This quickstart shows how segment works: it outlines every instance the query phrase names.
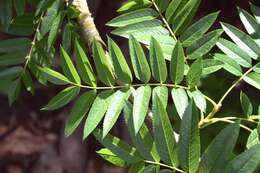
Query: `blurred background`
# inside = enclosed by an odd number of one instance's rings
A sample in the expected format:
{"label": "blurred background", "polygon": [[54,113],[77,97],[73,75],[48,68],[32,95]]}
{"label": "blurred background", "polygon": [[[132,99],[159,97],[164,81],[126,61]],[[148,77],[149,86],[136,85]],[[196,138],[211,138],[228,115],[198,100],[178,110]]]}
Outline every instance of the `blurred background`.
{"label": "blurred background", "polygon": [[[76,133],[68,139],[64,138],[64,125],[68,112],[71,108],[71,105],[57,111],[49,112],[43,112],[39,110],[62,88],[54,86],[47,86],[37,85],[34,97],[25,91],[20,96],[17,102],[11,107],[9,107],[7,99],[4,93],[0,93],[0,173],[122,173],[127,171],[123,169],[115,168],[108,164],[103,162],[101,158],[94,152],[101,147],[91,136],[87,142],[82,140],[82,129],[78,129]],[[199,11],[196,17],[197,19],[209,13],[217,11],[221,11],[218,21],[214,27],[220,27],[218,22],[221,21],[232,24],[244,30],[239,19],[236,7],[238,6],[249,11],[249,0],[203,0]],[[110,33],[111,29],[104,24],[118,15],[116,11],[125,0],[88,0],[92,12],[98,29],[103,39],[106,40],[106,34]],[[235,78],[224,71],[222,71],[202,80],[203,86],[202,91],[217,101]],[[253,88],[241,82],[232,93],[226,101],[223,114],[238,115],[242,112],[239,101],[239,94],[242,89],[251,98],[254,105],[260,105],[260,93]],[[203,147],[205,147],[223,125],[224,124],[217,124],[202,131]],[[113,130],[113,134],[128,139],[126,129],[122,120]],[[248,133],[242,131],[237,150],[238,153],[245,146],[244,141]],[[127,41],[122,38],[112,36],[120,45],[127,52]],[[260,0],[250,1],[256,5],[260,6]],[[0,40],[10,36],[0,33]],[[6,87],[4,82],[0,82],[1,91]]]}

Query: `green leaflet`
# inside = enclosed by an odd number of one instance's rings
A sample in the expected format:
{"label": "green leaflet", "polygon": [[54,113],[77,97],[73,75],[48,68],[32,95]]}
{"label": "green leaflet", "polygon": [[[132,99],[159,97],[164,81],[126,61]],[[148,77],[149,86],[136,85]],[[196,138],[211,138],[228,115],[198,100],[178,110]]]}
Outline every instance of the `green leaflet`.
{"label": "green leaflet", "polygon": [[[112,34],[128,38],[132,35],[139,41],[143,43],[145,43],[149,44],[152,35],[153,37],[160,36],[169,36],[169,31],[163,27],[163,23],[160,20],[156,19],[152,19],[154,20],[145,21],[133,24],[128,25],[123,27],[118,28],[112,31]],[[147,42],[148,40],[148,43]]]}
{"label": "green leaflet", "polygon": [[34,14],[25,14],[22,16],[17,16],[13,18],[11,23],[8,29],[8,31],[6,31],[6,33],[17,36],[31,36],[33,33],[35,29],[34,23],[33,23],[35,19],[33,15]]}
{"label": "green leaflet", "polygon": [[183,26],[186,25],[187,21],[190,21],[190,18],[193,18],[190,15],[194,13],[194,9],[200,4],[200,0],[189,0],[186,4],[181,10],[180,12],[173,17],[171,21],[172,21],[173,31],[174,29],[175,33],[179,33],[177,35],[181,33],[183,29]]}
{"label": "green leaflet", "polygon": [[228,164],[225,170],[224,169],[224,173],[249,173],[254,172],[255,169],[259,166],[260,162],[260,144],[257,144],[236,157],[231,161]]}
{"label": "green leaflet", "polygon": [[[166,109],[168,102],[168,91],[167,87],[159,87],[159,86],[153,89],[152,108],[153,116],[153,125],[154,135],[156,147],[161,158],[165,163],[172,164],[173,162],[171,161],[173,161],[168,152],[168,148],[167,142],[165,136],[166,135],[164,132],[164,125],[168,125],[168,123],[166,124],[162,124],[163,121],[165,121],[165,119],[163,120],[161,120],[161,118],[165,118],[165,116],[159,117],[161,116],[159,110],[159,108],[157,104],[158,100],[157,97],[161,99],[160,100],[162,103],[164,108]],[[171,147],[173,147],[174,146],[169,146],[171,151]],[[175,162],[176,165],[179,163]]]}
{"label": "green leaflet", "polygon": [[132,83],[132,77],[131,70],[130,70],[128,65],[122,52],[118,45],[109,37],[108,38],[108,47],[110,56],[114,67],[115,73],[117,77],[117,79],[123,82],[128,84]]}
{"label": "green leaflet", "polygon": [[149,103],[151,95],[151,87],[147,85],[148,86],[142,86],[137,89],[134,94],[133,112],[133,120],[134,124],[135,134],[137,134],[144,122],[146,116],[148,112]]}
{"label": "green leaflet", "polygon": [[133,164],[129,169],[128,173],[144,173],[144,170],[145,166],[144,162],[140,162],[140,163]]}
{"label": "green leaflet", "polygon": [[250,134],[248,137],[246,145],[247,150],[248,149],[258,144],[260,144],[259,135],[257,129],[254,129]]}
{"label": "green leaflet", "polygon": [[149,48],[151,37],[154,37],[159,43],[161,47],[164,54],[164,58],[169,60],[173,49],[175,44],[175,40],[169,35],[169,31],[164,27],[162,21],[161,21],[157,19],[153,19],[149,20],[146,20],[136,23],[129,24],[125,26],[120,27],[112,31],[113,34],[123,37],[128,38],[132,35],[136,38],[135,39],[141,43],[145,44]]}
{"label": "green leaflet", "polygon": [[[199,8],[201,1],[202,0],[198,0],[198,1],[192,9],[188,16],[187,17],[183,24],[178,31],[177,33],[176,31],[176,35],[179,35],[183,33],[183,30],[184,32],[187,28],[188,27],[190,26],[190,22],[191,23]],[[186,5],[186,4],[184,1],[183,3]],[[182,8],[179,9],[182,10]]]}
{"label": "green leaflet", "polygon": [[0,70],[0,77],[1,81],[3,79],[13,79],[19,76],[20,74],[23,70],[23,68],[19,66],[13,66],[15,67],[5,68],[7,69]]}
{"label": "green leaflet", "polygon": [[222,67],[223,69],[224,63],[218,60],[214,59],[206,59],[204,60],[203,61],[203,70],[202,75],[208,75],[213,73],[221,69]]}
{"label": "green leaflet", "polygon": [[194,61],[190,68],[188,72],[186,77],[188,85],[190,88],[194,88],[198,83],[200,80],[200,79],[202,72],[203,65],[202,62],[202,58],[197,59],[195,62]]}
{"label": "green leaflet", "polygon": [[36,9],[35,16],[36,16],[40,15],[43,11],[47,10],[52,4],[54,1],[55,0],[41,0],[38,4]]}
{"label": "green leaflet", "polygon": [[216,13],[212,13],[204,17],[186,29],[180,37],[180,41],[181,41],[183,46],[185,47],[189,47],[190,46],[203,36],[203,34],[205,34],[213,24],[217,18],[219,12],[214,12]]}
{"label": "green leaflet", "polygon": [[164,13],[162,12],[165,12],[171,0],[154,0],[160,11],[160,12]]}
{"label": "green leaflet", "polygon": [[224,63],[223,66],[224,69],[234,75],[238,76],[242,76],[242,70],[239,64],[234,60],[228,57],[227,55],[217,53],[215,54],[214,55],[214,59],[220,61]]}
{"label": "green leaflet", "polygon": [[246,76],[245,76],[243,80],[247,83],[251,85],[260,90],[260,74],[255,72],[251,72],[251,73]]}
{"label": "green leaflet", "polygon": [[113,93],[113,90],[106,90],[108,91],[103,91],[97,95],[97,96],[92,105],[85,123],[84,130],[84,135],[83,139],[86,139],[98,125],[104,116],[107,110],[109,104],[110,104]]}
{"label": "green leaflet", "polygon": [[256,129],[254,129],[250,134],[248,138],[246,146],[247,148],[248,149],[254,146],[255,145],[260,144],[259,135],[258,130]]}
{"label": "green leaflet", "polygon": [[200,137],[198,125],[198,112],[194,103],[190,102],[189,106],[186,108],[181,124],[179,142],[178,144],[179,148],[179,159],[181,167],[185,170],[190,173],[196,173],[199,166],[200,152]]}
{"label": "green leaflet", "polygon": [[153,126],[155,139],[155,143],[158,150],[160,156],[163,161],[176,167],[178,167],[178,159],[177,152],[176,147],[177,149],[176,141],[174,137],[174,132],[172,128],[171,123],[167,114],[166,109],[168,93],[168,89],[164,87],[156,87],[158,88],[154,89],[153,96],[153,116],[154,114],[153,121]]}
{"label": "green leaflet", "polygon": [[22,81],[27,91],[32,92],[30,93],[34,94],[34,87],[32,78],[30,73],[27,69],[23,74],[22,77]]}
{"label": "green leaflet", "polygon": [[181,119],[183,118],[183,115],[189,103],[187,94],[185,90],[181,88],[173,88],[171,92],[172,98],[176,109],[178,114]]}
{"label": "green leaflet", "polygon": [[257,60],[258,59],[259,61],[260,49],[260,48],[254,40],[248,35],[241,31],[235,27],[231,25],[223,23],[222,22],[222,27],[226,33],[237,45],[239,47],[245,51],[250,57]]}
{"label": "green leaflet", "polygon": [[250,14],[246,11],[242,9],[238,8],[239,15],[242,22],[244,26],[247,31],[251,36],[253,38],[260,37],[260,28],[259,24],[255,18]]}
{"label": "green leaflet", "polygon": [[124,167],[127,166],[127,162],[126,162],[122,159],[120,158],[108,149],[104,148],[102,149],[98,150],[100,151],[95,152],[99,155],[105,160],[111,163],[116,166],[120,167]]}
{"label": "green leaflet", "polygon": [[144,158],[148,160],[160,161],[160,158],[156,149],[155,143],[150,133],[148,128],[145,123],[144,123],[137,134],[135,134],[133,118],[133,106],[128,102],[127,102],[124,108],[124,117],[126,125],[132,141],[134,145],[140,153],[142,156]]}
{"label": "green leaflet", "polygon": [[166,8],[166,12],[165,15],[168,22],[172,21],[171,20],[175,15],[181,8],[179,7],[183,7],[187,1],[188,0],[172,0],[169,5],[167,9]]}
{"label": "green leaflet", "polygon": [[103,133],[100,129],[96,129],[93,134],[98,141],[117,156],[125,161],[130,164],[137,163],[143,159],[141,157],[137,150],[118,138],[113,136],[109,134],[104,138],[103,137]]}
{"label": "green leaflet", "polygon": [[64,106],[70,102],[73,99],[77,96],[80,90],[80,88],[73,86],[66,88],[60,92],[49,101],[47,105],[43,108],[40,110],[45,110],[50,111],[58,109]]}
{"label": "green leaflet", "polygon": [[25,60],[25,59],[27,52],[23,51],[19,52],[15,52],[2,55],[0,55],[0,68],[1,66],[5,67],[3,66],[17,65],[22,64]]}
{"label": "green leaflet", "polygon": [[173,18],[176,17],[185,6],[188,2],[190,0],[173,0],[169,5],[169,6],[166,12],[166,18],[169,23],[173,23]]}
{"label": "green leaflet", "polygon": [[62,45],[64,49],[66,52],[70,52],[71,50],[72,45],[72,41],[74,38],[72,37],[74,37],[73,33],[74,35],[73,30],[73,25],[71,23],[67,23],[64,28],[62,35]]}
{"label": "green leaflet", "polygon": [[[155,34],[150,37],[150,38],[152,37],[156,39],[159,43],[163,53],[165,59],[167,60],[171,60],[171,58],[172,52],[176,43],[176,42],[171,36],[167,35],[155,35]],[[150,44],[150,40],[148,40],[148,39],[144,34],[144,40],[146,40],[142,43],[147,44],[146,48],[150,48],[150,46],[147,46]]]}
{"label": "green leaflet", "polygon": [[259,13],[260,8],[259,7],[254,5],[255,4],[250,3],[250,7],[252,12],[258,23],[260,23],[260,11]]}
{"label": "green leaflet", "polygon": [[76,84],[80,84],[81,82],[80,78],[72,62],[72,61],[69,56],[61,46],[61,65],[64,73],[67,78],[71,81],[75,82]]}
{"label": "green leaflet", "polygon": [[60,26],[62,22],[64,16],[62,12],[59,12],[53,21],[51,27],[48,37],[47,46],[48,51],[50,51],[57,37]]}
{"label": "green leaflet", "polygon": [[12,18],[12,1],[10,0],[3,0],[1,1],[0,12],[0,25],[2,30],[3,28],[3,31],[7,31],[10,25]]}
{"label": "green leaflet", "polygon": [[197,89],[193,91],[190,93],[190,94],[192,98],[193,99],[195,104],[201,111],[205,113],[206,112],[207,104],[206,100],[201,92]]}
{"label": "green leaflet", "polygon": [[86,114],[90,108],[94,100],[96,95],[96,91],[92,90],[93,91],[89,91],[81,95],[77,101],[75,103],[69,115],[68,120],[65,127],[65,136],[68,137],[72,134],[82,121]]}
{"label": "green leaflet", "polygon": [[10,85],[8,89],[8,97],[9,105],[11,106],[15,101],[20,93],[21,89],[21,80],[19,79],[17,79],[13,81]]}
{"label": "green leaflet", "polygon": [[75,50],[76,54],[77,68],[80,76],[84,83],[89,84],[89,85],[95,87],[96,85],[96,78],[93,70],[86,54],[85,53],[83,48],[78,41],[77,39],[75,42]]}
{"label": "green leaflet", "polygon": [[130,0],[130,1],[126,3],[117,10],[117,12],[121,13],[125,13],[130,12],[134,10],[137,10],[138,9],[150,7],[152,4],[153,3],[149,0]]}
{"label": "green leaflet", "polygon": [[250,57],[244,50],[240,48],[235,44],[225,39],[220,38],[217,44],[218,48],[228,56],[239,64],[244,67],[251,67],[251,65],[252,61]]}
{"label": "green leaflet", "polygon": [[158,166],[152,165],[148,165],[150,166],[145,167],[144,173],[160,173],[160,166],[156,165]]}
{"label": "green leaflet", "polygon": [[67,12],[68,17],[71,19],[77,19],[75,18],[79,17],[80,13],[81,14],[80,10],[75,7],[74,5],[70,4],[69,4],[66,12]]}
{"label": "green leaflet", "polygon": [[223,30],[219,29],[210,32],[199,39],[193,44],[187,48],[187,58],[192,59],[196,59],[200,57],[201,57],[209,52],[215,45],[218,41],[218,39],[221,35],[223,32]]}
{"label": "green leaflet", "polygon": [[45,16],[43,17],[41,25],[40,30],[41,37],[45,36],[51,29],[55,20],[57,20],[56,18],[59,10],[60,10],[59,8],[60,4],[60,0],[55,0],[52,4],[47,10]]}
{"label": "green leaflet", "polygon": [[156,39],[152,37],[151,39],[150,48],[150,63],[153,77],[158,81],[162,83],[166,81],[167,77],[167,68],[166,64],[161,47],[160,46]]}
{"label": "green leaflet", "polygon": [[240,101],[242,108],[243,111],[246,116],[248,116],[252,115],[253,111],[253,107],[251,102],[249,98],[246,94],[241,91],[240,96]]}
{"label": "green leaflet", "polygon": [[58,85],[65,85],[71,83],[71,81],[63,75],[58,72],[55,71],[47,67],[38,67],[38,68],[41,72],[44,77],[46,77],[47,80],[52,83]]}
{"label": "green leaflet", "polygon": [[207,148],[204,152],[201,158],[199,170],[200,173],[219,173],[224,172],[222,171],[224,170],[219,168],[224,168],[231,155],[236,143],[239,133],[240,128],[238,123],[234,123],[236,124],[231,124],[229,125],[225,128],[215,137]]}
{"label": "green leaflet", "polygon": [[142,81],[143,82],[147,83],[150,79],[151,78],[151,74],[148,62],[147,61],[143,50],[141,46],[133,36],[130,36],[129,41],[129,47],[131,60],[136,78]]}
{"label": "green leaflet", "polygon": [[260,63],[258,63],[254,69],[255,72],[260,73]]}
{"label": "green leaflet", "polygon": [[3,53],[12,53],[22,51],[27,51],[27,49],[29,49],[31,45],[31,40],[27,38],[14,38],[12,39],[1,40],[0,43],[0,52]]}
{"label": "green leaflet", "polygon": [[96,40],[95,39],[92,48],[93,55],[94,61],[96,68],[97,73],[99,78],[105,85],[109,86],[113,86],[115,82],[114,73],[113,75],[112,67],[110,66],[108,58],[103,49],[101,43],[100,43]]}
{"label": "green leaflet", "polygon": [[110,102],[108,107],[107,112],[104,119],[103,126],[103,137],[105,137],[109,132],[112,128],[116,122],[127,100],[130,95],[131,94],[130,89],[126,89],[128,90],[119,90],[113,94],[112,99],[111,97],[112,102]]}
{"label": "green leaflet", "polygon": [[17,15],[20,16],[24,14],[25,10],[25,0],[14,0],[14,5]]}
{"label": "green leaflet", "polygon": [[123,27],[128,25],[145,21],[154,19],[158,17],[159,15],[156,11],[150,8],[143,8],[145,9],[141,9],[130,12],[119,16],[113,19],[106,24],[106,25],[114,27]]}
{"label": "green leaflet", "polygon": [[180,42],[177,42],[174,49],[172,53],[172,56],[170,64],[170,76],[172,81],[176,84],[177,84],[181,83],[184,77],[184,71],[185,57],[183,48]]}

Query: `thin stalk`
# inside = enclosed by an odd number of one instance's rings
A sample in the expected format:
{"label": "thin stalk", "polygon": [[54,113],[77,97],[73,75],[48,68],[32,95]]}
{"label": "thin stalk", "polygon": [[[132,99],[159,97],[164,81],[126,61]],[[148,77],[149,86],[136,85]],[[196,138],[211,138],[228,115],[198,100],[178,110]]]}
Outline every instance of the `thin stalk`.
{"label": "thin stalk", "polygon": [[161,12],[159,8],[155,2],[156,1],[152,0],[153,5],[159,14],[160,17],[163,22],[169,31],[171,35],[174,39],[176,42],[177,40],[177,39],[173,31],[169,25],[167,21]]}
{"label": "thin stalk", "polygon": [[[221,119],[221,117],[218,121],[229,123],[234,123],[236,122],[231,120],[225,119]],[[254,131],[253,130],[242,124],[239,124],[241,128],[242,128],[250,132]]]}
{"label": "thin stalk", "polygon": [[203,97],[207,100],[215,107],[217,107],[217,104],[214,100],[207,96],[203,94]]}
{"label": "thin stalk", "polygon": [[36,43],[37,38],[37,34],[39,33],[40,28],[43,16],[43,12],[37,21],[37,23],[38,21],[37,26],[35,30],[35,34],[31,43],[31,46],[27,55],[26,56],[25,60],[26,58],[26,60],[24,65],[22,74],[24,74],[26,70],[31,59],[34,47]]}
{"label": "thin stalk", "polygon": [[[218,118],[204,119],[204,120],[201,124],[200,122],[200,126],[199,126],[201,129],[213,124],[217,123],[218,122],[234,123],[237,123],[234,121],[233,120],[240,120],[238,119],[240,118],[232,117],[226,117],[224,118]],[[241,128],[242,128],[250,132],[254,131],[253,130],[246,126],[242,124],[239,124]],[[245,120],[246,119],[239,119],[241,120]],[[234,119],[232,120],[230,119]]]}
{"label": "thin stalk", "polygon": [[217,104],[217,106],[213,108],[211,112],[210,112],[206,118],[209,119],[213,117],[214,117],[214,116],[219,110],[222,105],[223,102],[226,98],[237,85],[252,71],[254,70],[259,63],[258,63],[252,67],[245,72],[240,78],[233,83],[233,85],[231,85],[231,86],[225,93],[221,98]]}
{"label": "thin stalk", "polygon": [[171,166],[158,162],[151,161],[147,160],[144,160],[145,163],[156,165],[167,168],[177,171],[183,173],[184,173],[186,172],[182,170],[175,167]]}
{"label": "thin stalk", "polygon": [[223,119],[232,120],[238,120],[245,121],[257,124],[259,123],[253,119],[248,118],[250,119],[243,118],[233,117],[226,117]]}
{"label": "thin stalk", "polygon": [[96,87],[85,85],[78,84],[74,83],[71,82],[70,84],[75,86],[87,89],[104,90],[117,89],[121,89],[128,88],[132,87],[135,88],[143,86],[163,86],[175,88],[189,89],[188,87],[179,85],[171,84],[154,83],[140,84],[136,84],[130,85],[132,84],[122,85],[114,86],[100,87]]}
{"label": "thin stalk", "polygon": [[218,103],[218,105],[222,105],[222,103],[224,100],[236,86],[247,76],[250,72],[254,70],[259,63],[258,63],[252,67],[245,72],[233,85],[229,88],[223,96]]}

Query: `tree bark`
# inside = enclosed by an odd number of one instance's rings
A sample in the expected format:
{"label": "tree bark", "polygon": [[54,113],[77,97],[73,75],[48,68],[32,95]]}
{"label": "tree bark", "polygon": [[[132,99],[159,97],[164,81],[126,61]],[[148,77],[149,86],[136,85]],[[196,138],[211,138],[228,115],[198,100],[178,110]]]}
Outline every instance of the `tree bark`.
{"label": "tree bark", "polygon": [[72,0],[71,4],[73,5],[81,12],[78,18],[78,22],[81,28],[84,39],[88,46],[90,47],[95,39],[104,44],[103,40],[102,40],[94,22],[94,20],[88,6],[88,4],[86,0]]}

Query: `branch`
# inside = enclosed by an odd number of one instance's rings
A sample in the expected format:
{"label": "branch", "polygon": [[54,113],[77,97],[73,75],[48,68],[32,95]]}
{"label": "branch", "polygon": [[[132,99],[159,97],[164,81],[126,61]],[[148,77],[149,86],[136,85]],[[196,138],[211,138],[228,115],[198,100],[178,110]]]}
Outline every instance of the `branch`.
{"label": "branch", "polygon": [[81,29],[82,29],[82,34],[84,38],[85,41],[90,48],[92,44],[95,39],[103,44],[105,44],[104,43],[98,31],[94,22],[94,20],[88,6],[88,4],[86,0],[72,0],[71,4],[77,8],[80,12],[78,19],[77,19]]}

